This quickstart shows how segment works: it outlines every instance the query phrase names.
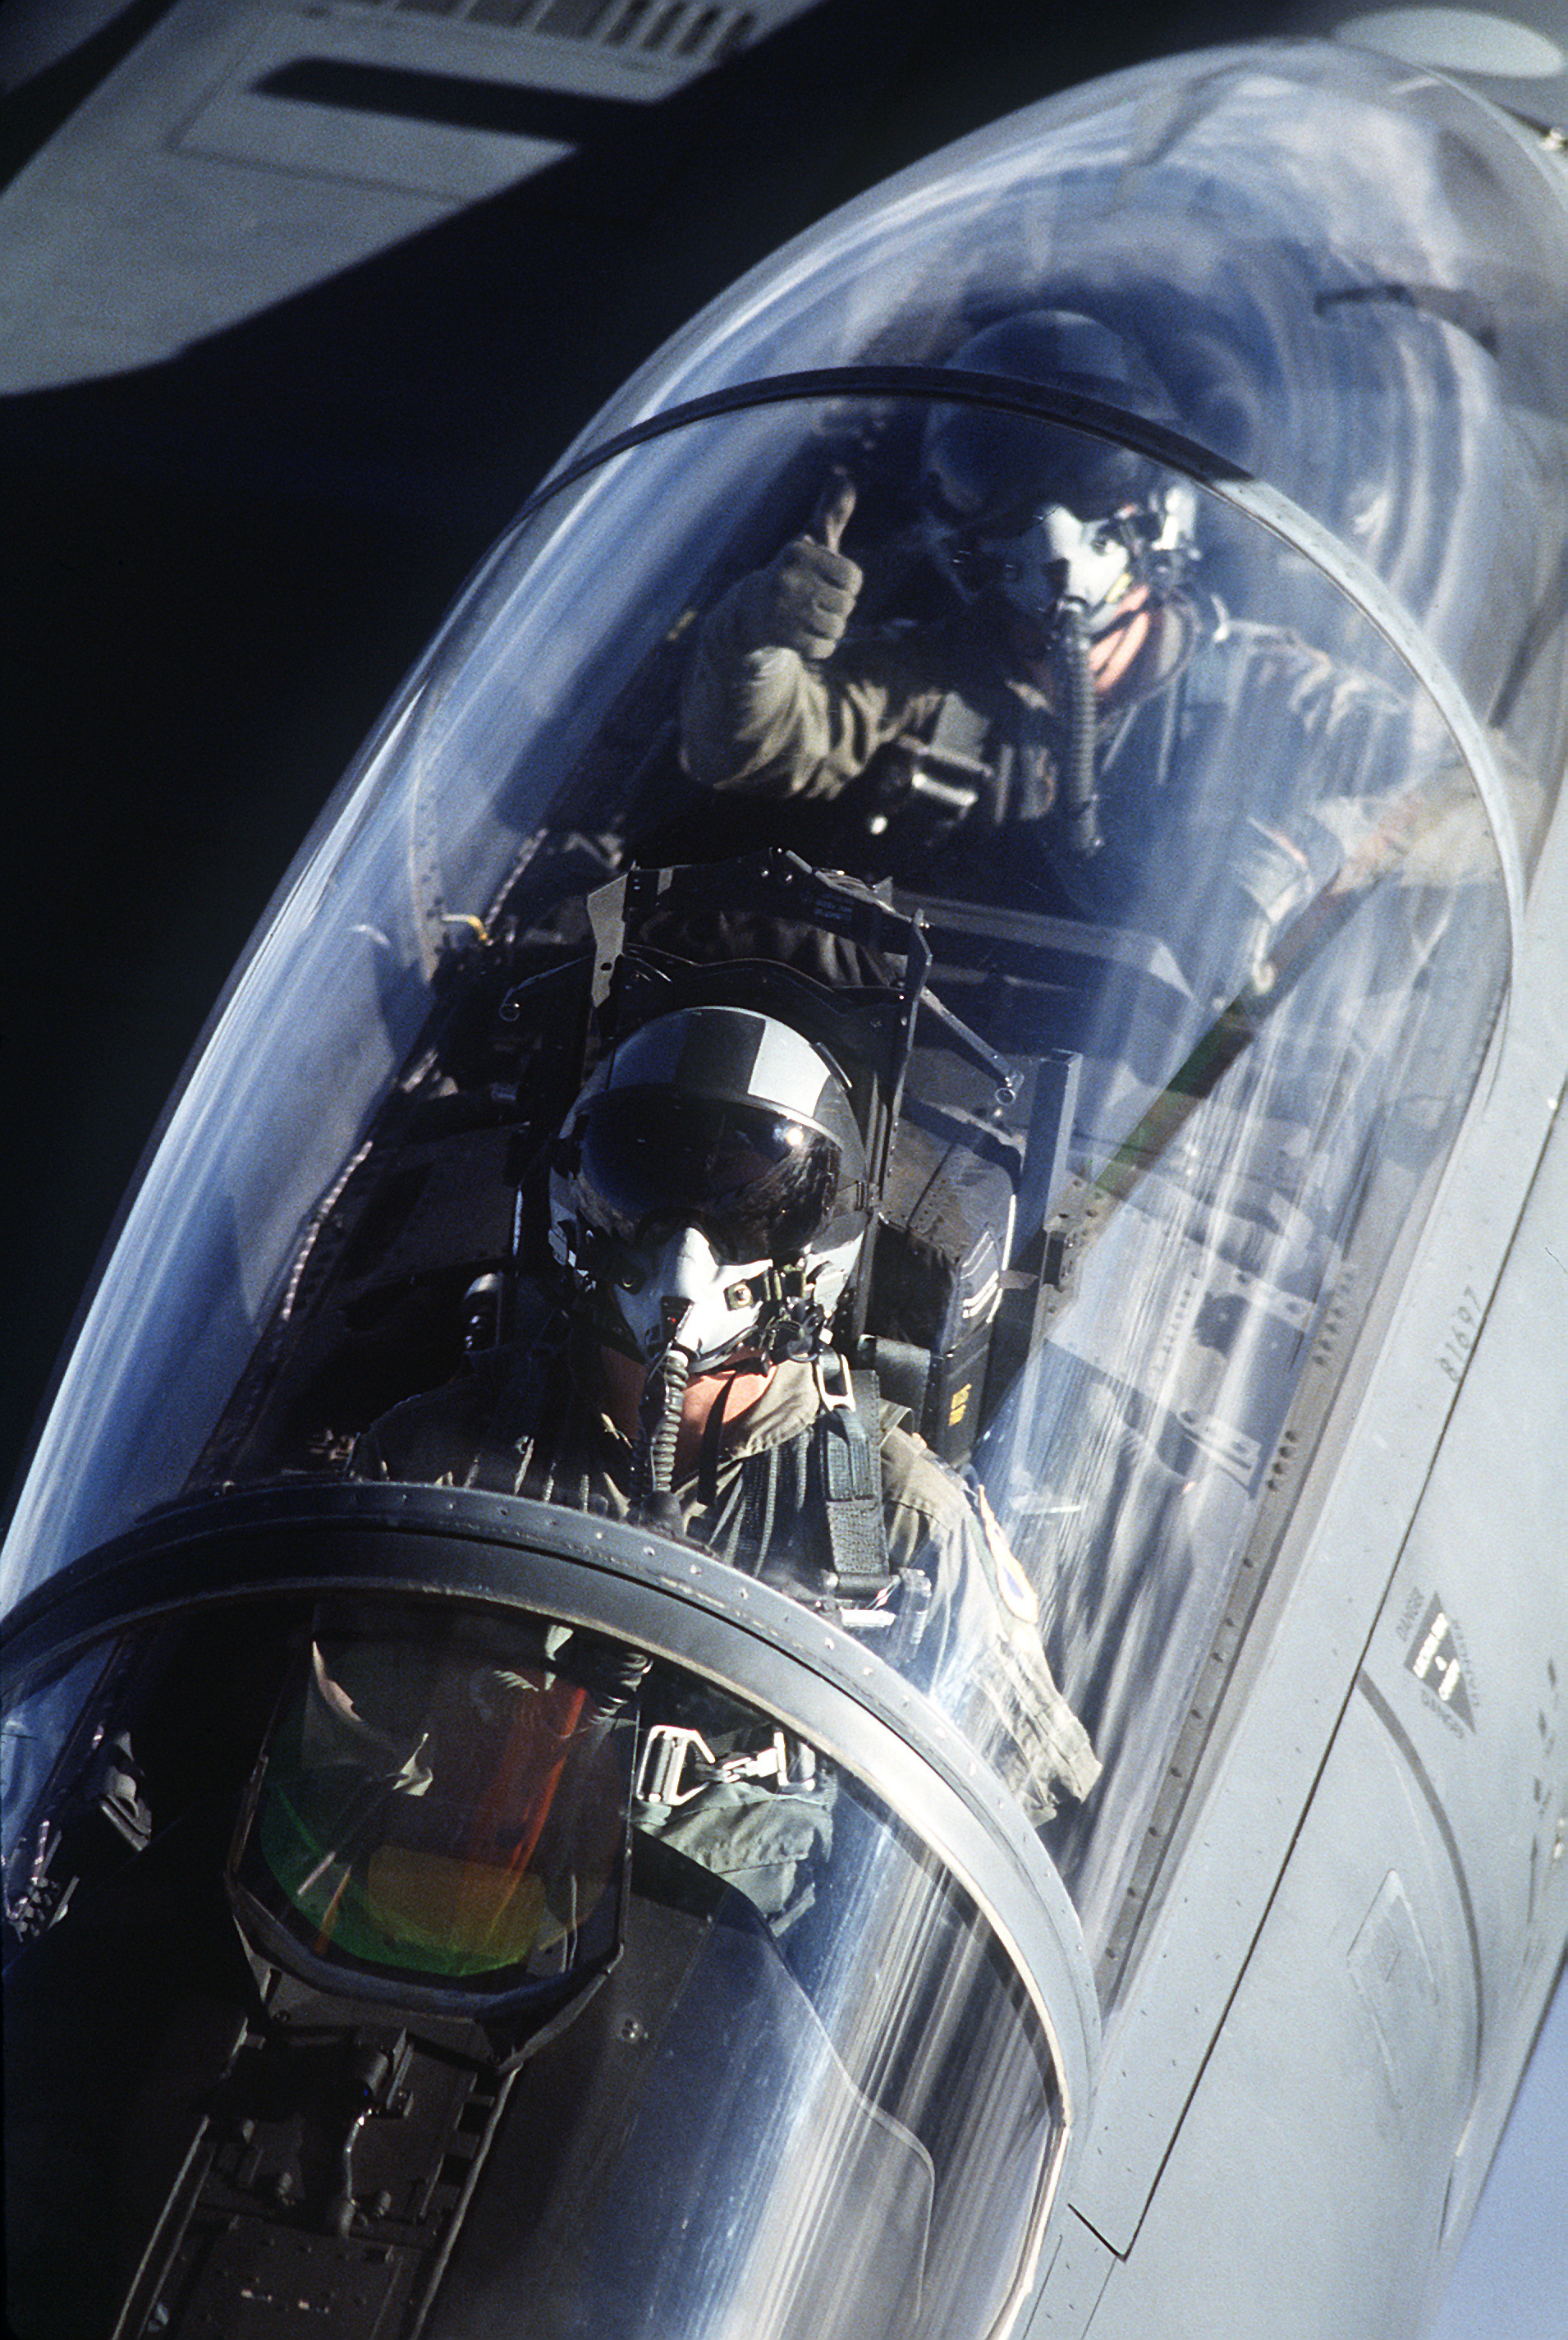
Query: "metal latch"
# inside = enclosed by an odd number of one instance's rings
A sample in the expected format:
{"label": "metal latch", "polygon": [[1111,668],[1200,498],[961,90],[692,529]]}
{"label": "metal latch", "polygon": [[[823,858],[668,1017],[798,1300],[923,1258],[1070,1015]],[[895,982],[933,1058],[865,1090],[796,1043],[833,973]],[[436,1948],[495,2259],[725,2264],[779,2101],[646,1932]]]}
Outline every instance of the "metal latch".
{"label": "metal latch", "polygon": [[789,1742],[782,1730],[775,1730],[769,1742],[753,1752],[739,1751],[719,1759],[698,1730],[662,1723],[649,1729],[640,1752],[634,1797],[639,1803],[677,1807],[693,1800],[707,1787],[748,1780],[774,1780],[782,1787],[812,1785],[815,1778],[815,1760],[809,1749],[799,1747],[799,1760],[791,1771]]}

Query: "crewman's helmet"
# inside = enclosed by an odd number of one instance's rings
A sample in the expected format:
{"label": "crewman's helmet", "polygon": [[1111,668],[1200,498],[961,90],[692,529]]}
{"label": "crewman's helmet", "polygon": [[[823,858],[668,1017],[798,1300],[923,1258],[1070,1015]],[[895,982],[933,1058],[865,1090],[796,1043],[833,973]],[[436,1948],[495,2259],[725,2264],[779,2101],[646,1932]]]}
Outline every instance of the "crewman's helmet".
{"label": "crewman's helmet", "polygon": [[678,1346],[699,1372],[739,1351],[810,1354],[819,1344],[858,1262],[871,1207],[864,1145],[845,1085],[828,1057],[790,1026],[770,1016],[730,1006],[694,1006],[659,1017],[632,1032],[599,1066],[568,1118],[556,1146],[551,1179],[551,1247],[557,1260],[594,1304],[600,1336],[650,1364]]}
{"label": "crewman's helmet", "polygon": [[[1136,585],[1173,583],[1191,557],[1196,500],[1190,487],[1137,451],[1022,413],[958,404],[935,409],[925,433],[922,496],[928,541],[938,563],[966,601],[997,600],[1043,651],[1061,611],[1070,605],[1090,636],[1116,622],[1120,606]],[[1063,391],[1169,427],[1178,419],[1161,383],[1134,342],[1092,316],[1064,308],[1021,312],[983,330],[951,355],[951,369]]]}

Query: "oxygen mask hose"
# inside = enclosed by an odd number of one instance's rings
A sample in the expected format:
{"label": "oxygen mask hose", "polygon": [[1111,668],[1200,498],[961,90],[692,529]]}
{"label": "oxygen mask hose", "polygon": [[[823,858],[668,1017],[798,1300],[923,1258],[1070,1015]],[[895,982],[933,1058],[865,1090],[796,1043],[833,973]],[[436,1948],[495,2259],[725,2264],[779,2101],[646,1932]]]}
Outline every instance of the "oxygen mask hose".
{"label": "oxygen mask hose", "polygon": [[693,1358],[691,1353],[672,1341],[650,1367],[639,1410],[639,1437],[632,1465],[632,1493],[637,1514],[648,1523],[679,1534],[683,1527],[680,1510],[671,1492],[676,1447]]}
{"label": "oxygen mask hose", "polygon": [[1062,723],[1063,742],[1058,796],[1072,852],[1086,859],[1101,850],[1096,771],[1096,709],[1088,637],[1080,609],[1067,601],[1059,610],[1051,642],[1053,694]]}

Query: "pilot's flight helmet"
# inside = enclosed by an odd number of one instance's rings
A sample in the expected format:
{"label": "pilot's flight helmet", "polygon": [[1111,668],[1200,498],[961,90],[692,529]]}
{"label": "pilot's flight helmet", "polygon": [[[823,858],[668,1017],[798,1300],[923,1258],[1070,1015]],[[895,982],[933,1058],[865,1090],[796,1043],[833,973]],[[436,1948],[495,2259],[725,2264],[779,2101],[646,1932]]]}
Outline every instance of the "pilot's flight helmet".
{"label": "pilot's flight helmet", "polygon": [[[1021,619],[1047,629],[1058,610],[1070,604],[1091,634],[1115,621],[1119,605],[1135,585],[1172,583],[1190,556],[1196,501],[1190,488],[1138,452],[1044,421],[976,405],[937,408],[925,432],[922,496],[929,542],[939,565],[967,601],[994,595]],[[1063,391],[1169,427],[1177,420],[1167,393],[1141,352],[1126,336],[1087,314],[1067,308],[1021,312],[986,328],[951,354],[950,368]]]}
{"label": "pilot's flight helmet", "polygon": [[568,1118],[557,1144],[551,1178],[551,1247],[557,1260],[593,1300],[601,1336],[650,1364],[677,1347],[698,1372],[740,1350],[809,1354],[819,1344],[858,1258],[870,1209],[865,1147],[845,1086],[826,1056],[791,1027],[771,1016],[728,1006],[691,1006],[657,1018],[637,1029],[600,1064]]}

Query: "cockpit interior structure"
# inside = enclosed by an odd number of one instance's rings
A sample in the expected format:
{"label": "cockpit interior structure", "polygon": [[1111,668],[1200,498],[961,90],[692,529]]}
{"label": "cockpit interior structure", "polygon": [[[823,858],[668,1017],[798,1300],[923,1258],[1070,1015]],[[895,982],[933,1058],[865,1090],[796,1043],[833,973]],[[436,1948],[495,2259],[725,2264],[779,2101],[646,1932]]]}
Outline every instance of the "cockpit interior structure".
{"label": "cockpit interior structure", "polygon": [[571,449],[461,599],[294,865],[175,1101],[66,1366],[5,1547],[8,2281],[16,2336],[655,2335],[662,2340],[955,2340],[1052,2332],[1414,2333],[1454,2254],[1568,1933],[1557,1685],[1568,1640],[1536,1345],[1543,1307],[1525,1278],[1561,1189],[1568,432],[1568,198],[1560,157],[1442,78],[1337,48],[1290,43],[1148,65],[1004,121],[850,205],[703,312]]}

